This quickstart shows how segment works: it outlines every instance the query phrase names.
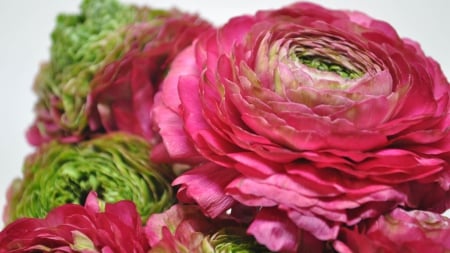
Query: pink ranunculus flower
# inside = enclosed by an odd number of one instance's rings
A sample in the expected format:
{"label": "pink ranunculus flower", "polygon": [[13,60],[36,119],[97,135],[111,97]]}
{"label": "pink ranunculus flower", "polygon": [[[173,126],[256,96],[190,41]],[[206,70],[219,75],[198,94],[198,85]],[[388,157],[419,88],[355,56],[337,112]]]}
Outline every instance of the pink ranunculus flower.
{"label": "pink ranunculus flower", "polygon": [[[437,63],[423,53],[418,44],[408,39],[401,39],[389,24],[371,18],[361,13],[331,10],[309,3],[298,3],[278,10],[262,11],[252,16],[235,17],[219,29],[204,34],[191,46],[178,56],[155,98],[154,116],[162,138],[162,144],[155,148],[152,155],[154,160],[190,163],[193,168],[175,180],[174,185],[180,185],[179,196],[181,201],[198,203],[206,214],[213,217],[221,214],[236,202],[261,209],[248,230],[261,242],[273,250],[275,242],[264,228],[265,218],[276,211],[298,230],[309,232],[322,241],[336,239],[341,225],[352,226],[365,219],[377,217],[399,206],[437,211],[445,210],[449,205],[450,168],[448,163],[450,151],[449,122],[449,84]],[[289,225],[279,225],[278,233],[293,237],[298,232]]]}
{"label": "pink ranunculus flower", "polygon": [[114,131],[124,131],[142,136],[152,142],[155,136],[152,127],[152,117],[150,113],[153,103],[153,96],[170,67],[171,62],[178,53],[191,44],[198,35],[212,27],[210,23],[198,16],[174,9],[166,10],[118,3],[118,0],[96,1],[84,0],[80,7],[80,12],[75,14],[63,14],[58,17],[55,29],[52,33],[51,55],[49,61],[42,66],[35,80],[34,89],[38,99],[35,107],[36,117],[27,132],[27,141],[36,147],[54,140],[66,143],[73,143],[92,138],[104,133]]}
{"label": "pink ranunculus flower", "polygon": [[134,24],[129,27],[127,32],[131,47],[121,58],[108,64],[93,77],[93,88],[87,99],[87,109],[90,131],[96,132],[101,131],[124,131],[140,135],[150,141],[155,139],[152,123],[151,109],[153,105],[153,97],[157,90],[161,81],[167,73],[171,63],[177,54],[192,43],[197,36],[206,30],[211,29],[211,25],[199,17],[174,10],[159,20]]}
{"label": "pink ranunculus flower", "polygon": [[340,253],[356,253],[358,252],[371,253],[381,252],[386,253],[395,253],[399,252],[408,253],[420,253],[424,252],[443,253],[450,252],[450,219],[437,213],[415,210],[407,212],[401,209],[394,209],[391,213],[379,218],[364,231],[359,232],[355,230],[343,229],[341,234],[339,240],[334,243],[334,248]]}
{"label": "pink ranunculus flower", "polygon": [[107,204],[102,208],[95,193],[91,193],[88,197],[84,207],[79,205],[71,204],[66,204],[52,210],[44,219],[32,218],[21,218],[11,223],[0,232],[0,252],[83,252],[92,253],[96,252],[109,253],[127,253],[131,252],[140,253],[145,253],[149,250],[149,246],[145,236],[140,217],[136,210],[135,205],[130,201],[122,201],[112,204]]}

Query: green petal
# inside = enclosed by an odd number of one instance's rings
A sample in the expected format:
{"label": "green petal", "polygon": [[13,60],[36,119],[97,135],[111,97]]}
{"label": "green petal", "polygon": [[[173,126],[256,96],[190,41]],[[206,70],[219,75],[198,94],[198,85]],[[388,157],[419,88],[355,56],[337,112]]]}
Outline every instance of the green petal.
{"label": "green petal", "polygon": [[76,230],[72,232],[72,234],[74,243],[71,247],[72,250],[76,251],[80,251],[80,252],[84,251],[91,252],[98,252],[94,244],[90,238],[81,232]]}
{"label": "green petal", "polygon": [[206,239],[208,241],[203,241],[202,248],[202,252],[227,253],[247,253],[260,252],[260,253],[271,252],[262,245],[258,244],[254,237],[250,236],[246,234],[244,229],[240,228],[236,228],[225,228],[220,230],[211,236]]}
{"label": "green petal", "polygon": [[27,159],[23,170],[24,176],[20,186],[13,194],[9,207],[9,222],[21,217],[34,217],[43,218],[51,209],[66,203],[84,204],[85,199],[90,191],[97,191],[100,200],[110,203],[122,200],[129,200],[134,201],[144,223],[150,214],[163,211],[173,204],[174,198],[171,185],[172,173],[171,169],[163,165],[153,164],[149,159],[150,148],[146,141],[138,137],[121,133],[115,133],[77,144],[62,144],[54,142],[44,146],[36,153]]}

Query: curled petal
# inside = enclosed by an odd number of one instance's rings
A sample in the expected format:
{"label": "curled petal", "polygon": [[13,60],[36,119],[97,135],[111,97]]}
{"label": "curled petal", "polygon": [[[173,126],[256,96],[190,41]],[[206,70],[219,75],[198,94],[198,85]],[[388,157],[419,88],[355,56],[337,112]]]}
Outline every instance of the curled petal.
{"label": "curled petal", "polygon": [[178,177],[173,183],[173,185],[180,185],[180,188],[178,192],[178,198],[184,202],[197,202],[204,212],[209,216],[214,218],[221,214],[231,207],[234,203],[233,199],[225,194],[224,187],[238,174],[233,171],[226,169],[211,163],[206,163],[206,164],[198,166]]}

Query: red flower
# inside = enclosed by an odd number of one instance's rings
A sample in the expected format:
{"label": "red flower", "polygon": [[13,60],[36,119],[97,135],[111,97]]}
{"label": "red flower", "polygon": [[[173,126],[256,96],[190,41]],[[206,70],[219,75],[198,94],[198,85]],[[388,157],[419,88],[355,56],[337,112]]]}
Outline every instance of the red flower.
{"label": "red flower", "polygon": [[134,24],[129,27],[127,40],[131,41],[129,50],[120,59],[109,64],[96,74],[93,80],[93,89],[88,97],[87,106],[90,130],[95,132],[101,130],[108,132],[120,130],[140,135],[149,140],[153,139],[154,135],[152,127],[152,120],[151,109],[153,105],[153,97],[157,90],[161,81],[167,73],[171,63],[177,54],[192,43],[195,38],[202,32],[211,28],[210,24],[196,16],[190,15],[173,10],[169,15],[151,22]]}
{"label": "red flower", "polygon": [[355,231],[347,229],[343,230],[340,236],[341,241],[335,242],[335,249],[340,253],[359,253],[357,252],[372,253],[380,252],[387,253],[395,253],[399,252],[406,253],[420,253],[424,252],[443,253],[450,252],[450,219],[439,214],[416,210],[408,212],[400,209],[396,209],[389,214],[381,217],[365,231],[359,233]]}
{"label": "red flower", "polygon": [[[279,10],[260,12],[255,15],[234,18],[218,30],[203,34],[193,46],[179,54],[155,99],[154,115],[164,144],[153,150],[155,160],[191,163],[195,168],[177,178],[173,184],[180,185],[179,197],[182,201],[198,203],[206,214],[213,217],[219,215],[237,202],[262,209],[248,230],[262,243],[273,250],[280,241],[270,240],[262,218],[276,211],[287,222],[279,226],[286,238],[294,238],[298,230],[307,231],[320,240],[331,240],[337,237],[340,225],[352,226],[365,219],[377,217],[398,206],[443,211],[449,203],[450,174],[449,157],[450,151],[449,122],[449,85],[437,63],[423,54],[416,42],[399,38],[392,26],[359,13],[329,10],[312,4],[300,3]],[[286,247],[299,247],[286,241]]]}
{"label": "red flower", "polygon": [[119,4],[117,1],[84,1],[81,14],[75,15],[64,15],[60,17],[52,37],[52,49],[51,60],[42,66],[33,88],[38,96],[35,121],[27,133],[27,139],[33,145],[38,146],[52,140],[68,143],[77,142],[109,131],[124,131],[140,135],[149,140],[153,139],[152,118],[150,111],[153,105],[153,96],[167,72],[173,59],[181,50],[190,45],[199,34],[211,28],[210,24],[196,15],[192,15],[176,10],[160,10]]}
{"label": "red flower", "polygon": [[21,218],[8,225],[0,234],[0,252],[33,252],[37,251],[42,252],[90,252],[119,253],[140,252],[144,253],[148,251],[149,246],[146,240],[140,217],[136,210],[135,205],[129,201],[121,201],[114,204],[106,204],[104,212],[100,211],[99,203],[95,194],[91,193],[87,198],[85,207],[79,205],[67,204],[56,208],[49,213],[45,219],[27,218]]}

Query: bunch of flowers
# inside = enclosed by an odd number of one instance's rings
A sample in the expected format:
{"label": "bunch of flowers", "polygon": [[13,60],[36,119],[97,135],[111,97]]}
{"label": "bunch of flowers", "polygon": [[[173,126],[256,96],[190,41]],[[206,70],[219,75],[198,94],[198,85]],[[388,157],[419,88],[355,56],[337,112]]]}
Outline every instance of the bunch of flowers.
{"label": "bunch of flowers", "polygon": [[164,10],[126,5],[112,0],[84,0],[79,15],[59,15],[53,35],[50,60],[41,67],[34,86],[38,98],[35,120],[27,133],[27,139],[37,150],[25,160],[22,177],[11,184],[4,214],[5,228],[0,233],[0,252],[311,252],[349,253],[364,252],[450,252],[450,219],[440,214],[450,208],[450,86],[438,63],[424,54],[417,42],[400,37],[391,25],[358,12],[332,10],[310,3],[298,3],[274,10],[259,11],[255,14],[231,18],[226,24],[216,27],[199,17],[176,9]]}

